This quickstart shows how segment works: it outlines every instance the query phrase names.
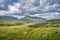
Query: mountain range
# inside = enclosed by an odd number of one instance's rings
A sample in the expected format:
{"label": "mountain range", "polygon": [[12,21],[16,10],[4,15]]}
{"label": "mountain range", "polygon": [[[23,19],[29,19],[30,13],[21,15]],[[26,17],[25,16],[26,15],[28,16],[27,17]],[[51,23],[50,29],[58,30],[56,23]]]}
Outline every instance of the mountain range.
{"label": "mountain range", "polygon": [[7,16],[0,16],[0,19],[8,20],[12,20],[15,21],[13,20],[18,21],[30,21],[30,22],[34,21],[38,21],[47,20],[44,18],[38,17],[26,16],[24,18],[18,19],[17,17]]}

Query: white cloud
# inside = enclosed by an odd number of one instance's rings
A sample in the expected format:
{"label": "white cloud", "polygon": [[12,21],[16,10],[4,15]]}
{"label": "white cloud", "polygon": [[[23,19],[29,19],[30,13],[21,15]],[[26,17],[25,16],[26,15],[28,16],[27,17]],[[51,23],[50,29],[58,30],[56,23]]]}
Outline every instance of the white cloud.
{"label": "white cloud", "polygon": [[14,5],[9,5],[8,8],[11,13],[22,13],[21,9],[20,11],[21,4],[19,3],[14,3]]}
{"label": "white cloud", "polygon": [[23,12],[19,9],[19,8],[22,6],[18,3],[13,4],[15,5],[8,5],[8,10],[0,10],[0,15],[2,15],[13,14],[18,13],[16,14],[21,13]]}
{"label": "white cloud", "polygon": [[4,11],[0,10],[0,16],[1,16],[5,15],[9,13],[8,11]]}
{"label": "white cloud", "polygon": [[45,5],[41,10],[45,12],[49,11],[51,9],[51,5]]}
{"label": "white cloud", "polygon": [[60,13],[56,12],[52,13],[48,13],[40,14],[40,17],[44,18],[49,19],[55,18],[56,16],[60,15]]}
{"label": "white cloud", "polygon": [[11,13],[20,13],[20,12],[19,8],[18,8],[14,6],[9,5],[8,8]]}
{"label": "white cloud", "polygon": [[36,17],[40,17],[44,18],[49,19],[55,18],[56,16],[60,15],[60,13],[56,12],[52,13],[43,13],[39,14],[31,15],[28,16]]}
{"label": "white cloud", "polygon": [[35,16],[40,16],[40,14],[36,14],[34,15],[30,15],[28,16],[37,17]]}
{"label": "white cloud", "polygon": [[38,7],[32,7],[28,10],[31,11],[37,11],[38,9]]}
{"label": "white cloud", "polygon": [[47,1],[48,0],[40,0],[40,6],[42,6],[46,5]]}

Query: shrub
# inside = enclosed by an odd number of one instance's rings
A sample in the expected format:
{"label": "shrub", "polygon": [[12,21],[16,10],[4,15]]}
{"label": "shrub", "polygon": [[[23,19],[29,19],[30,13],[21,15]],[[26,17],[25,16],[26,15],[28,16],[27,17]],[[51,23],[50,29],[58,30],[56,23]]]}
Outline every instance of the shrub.
{"label": "shrub", "polygon": [[33,24],[35,25],[30,25],[27,27],[32,27],[37,28],[41,26],[38,24]]}
{"label": "shrub", "polygon": [[5,26],[5,24],[0,24],[0,26]]}
{"label": "shrub", "polygon": [[14,23],[17,25],[22,25],[24,23]]}

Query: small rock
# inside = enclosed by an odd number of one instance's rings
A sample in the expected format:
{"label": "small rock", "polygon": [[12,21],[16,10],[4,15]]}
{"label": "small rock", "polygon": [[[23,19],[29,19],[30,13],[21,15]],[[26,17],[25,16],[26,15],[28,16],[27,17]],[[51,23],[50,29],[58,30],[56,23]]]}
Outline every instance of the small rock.
{"label": "small rock", "polygon": [[58,29],[54,31],[55,34],[60,33],[60,29]]}

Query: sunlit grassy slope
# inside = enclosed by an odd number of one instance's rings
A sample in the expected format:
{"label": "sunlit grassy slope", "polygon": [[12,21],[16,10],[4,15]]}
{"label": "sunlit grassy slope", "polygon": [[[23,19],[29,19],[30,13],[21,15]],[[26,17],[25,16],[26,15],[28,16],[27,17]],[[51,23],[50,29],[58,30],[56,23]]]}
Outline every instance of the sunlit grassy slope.
{"label": "sunlit grassy slope", "polygon": [[58,29],[60,29],[60,20],[59,19],[57,20],[51,20],[39,22],[24,22],[14,21],[10,21],[0,20],[0,40],[60,40],[60,33],[59,32],[57,33],[54,32]]}

